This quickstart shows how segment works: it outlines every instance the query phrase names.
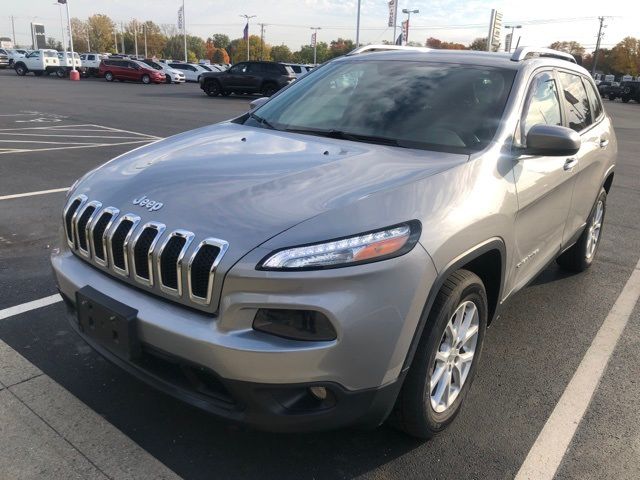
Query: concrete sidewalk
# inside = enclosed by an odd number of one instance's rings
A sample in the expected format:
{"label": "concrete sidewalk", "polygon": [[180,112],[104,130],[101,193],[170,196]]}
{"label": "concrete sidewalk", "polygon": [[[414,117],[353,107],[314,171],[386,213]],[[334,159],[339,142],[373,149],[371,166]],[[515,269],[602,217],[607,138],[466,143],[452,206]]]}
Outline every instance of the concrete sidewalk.
{"label": "concrete sidewalk", "polygon": [[179,477],[113,426],[42,372],[5,343],[0,340],[0,477],[14,480],[35,479],[178,479]]}

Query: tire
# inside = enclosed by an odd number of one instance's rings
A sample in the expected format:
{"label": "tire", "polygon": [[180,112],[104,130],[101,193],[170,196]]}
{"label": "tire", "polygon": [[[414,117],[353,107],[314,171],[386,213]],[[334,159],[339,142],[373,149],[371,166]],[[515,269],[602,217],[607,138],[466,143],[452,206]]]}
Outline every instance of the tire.
{"label": "tire", "polygon": [[568,271],[577,273],[582,272],[589,268],[592,264],[596,256],[602,235],[602,229],[606,211],[606,203],[607,195],[606,191],[602,188],[587,220],[585,228],[578,240],[574,245],[560,255],[556,261],[561,268]]}
{"label": "tire", "polygon": [[170,75],[167,74],[165,77],[165,83],[167,84],[171,84],[172,82]]}
{"label": "tire", "polygon": [[65,70],[61,68],[61,69],[56,70],[56,76],[59,78],[63,78],[67,75],[66,74]]}
{"label": "tire", "polygon": [[151,79],[149,75],[148,74],[144,74],[141,78],[142,83],[145,84],[149,84],[151,83]]}
{"label": "tire", "polygon": [[[481,353],[488,316],[486,291],[480,278],[472,272],[461,269],[452,274],[444,283],[438,293],[430,312],[422,313],[427,316],[424,330],[408,373],[390,418],[390,423],[409,435],[423,439],[428,439],[442,432],[457,416],[475,375]],[[451,341],[455,336],[450,328],[450,324],[455,325],[461,317],[463,322],[458,324],[457,332],[469,320],[467,331],[473,328],[476,333],[465,341],[457,344]],[[453,392],[445,387],[447,378],[458,384],[458,390]],[[441,371],[439,380],[431,388],[431,378]],[[467,361],[461,361],[459,354],[466,355]],[[462,317],[457,316],[458,312],[463,312]],[[436,354],[441,358],[437,361]]]}
{"label": "tire", "polygon": [[107,71],[104,76],[105,80],[108,82],[113,82],[114,78],[114,76],[111,71]]}
{"label": "tire", "polygon": [[25,73],[28,73],[28,70],[24,64],[20,63],[18,63],[15,67],[16,74],[19,76],[23,76],[27,74]]}
{"label": "tire", "polygon": [[211,81],[207,81],[204,85],[204,91],[208,96],[213,97],[218,96],[221,92],[221,86],[219,82],[215,80],[209,80]]}
{"label": "tire", "polygon": [[273,83],[266,83],[262,88],[262,95],[266,97],[270,97],[278,91],[277,85]]}
{"label": "tire", "polygon": [[614,94],[609,94],[608,97],[610,101],[615,101],[616,97],[616,95]]}

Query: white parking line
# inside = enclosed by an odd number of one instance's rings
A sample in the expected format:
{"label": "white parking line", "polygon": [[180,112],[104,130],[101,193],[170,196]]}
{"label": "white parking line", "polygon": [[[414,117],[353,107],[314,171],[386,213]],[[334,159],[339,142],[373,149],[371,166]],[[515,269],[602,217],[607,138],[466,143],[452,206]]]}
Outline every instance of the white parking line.
{"label": "white parking line", "polygon": [[54,193],[65,192],[69,190],[69,186],[64,188],[53,189],[47,190],[30,192],[0,196],[0,201],[32,196],[44,195]]}
{"label": "white parking line", "polygon": [[640,296],[640,260],[592,342],[571,380],[528,454],[517,475],[515,480],[552,480],[584,415],[593,395],[597,388],[608,362]]}
{"label": "white parking line", "polygon": [[42,298],[18,305],[0,310],[0,321],[10,317],[33,310],[41,308],[61,301],[62,297],[58,294],[55,294],[50,296]]}

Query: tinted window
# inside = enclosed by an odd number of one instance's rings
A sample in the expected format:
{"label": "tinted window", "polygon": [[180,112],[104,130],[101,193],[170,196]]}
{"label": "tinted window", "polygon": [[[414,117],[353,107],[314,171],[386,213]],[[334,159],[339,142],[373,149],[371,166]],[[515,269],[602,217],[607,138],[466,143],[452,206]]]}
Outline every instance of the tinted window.
{"label": "tinted window", "polygon": [[264,68],[263,64],[255,63],[251,63],[253,64],[248,64],[247,68],[247,72],[250,73],[255,74],[259,74],[265,72],[266,69]]}
{"label": "tinted window", "polygon": [[276,64],[265,64],[264,67],[265,67],[265,71],[270,74],[274,74],[278,75],[282,73],[281,70],[280,66]]}
{"label": "tinted window", "polygon": [[603,111],[603,107],[599,95],[596,91],[594,86],[590,82],[585,80],[584,82],[591,105],[591,109],[593,113],[593,117],[594,121],[599,118]]}
{"label": "tinted window", "polygon": [[230,72],[234,74],[245,73],[247,70],[247,66],[249,66],[245,63],[241,64],[239,64],[232,67],[231,66]]}
{"label": "tinted window", "polygon": [[173,63],[169,64],[169,66],[175,69],[182,70],[184,70],[183,66],[180,64]]}
{"label": "tinted window", "polygon": [[89,60],[95,60],[95,55],[88,55],[87,58]]}
{"label": "tinted window", "polygon": [[531,127],[538,124],[553,125],[562,125],[560,102],[556,83],[552,76],[548,73],[544,73],[536,75],[531,84],[521,125],[523,138],[525,138]]}
{"label": "tinted window", "polygon": [[[314,73],[293,84],[259,109],[257,113],[276,129],[300,131],[315,135],[335,136],[337,130],[344,136],[357,141],[384,143],[403,147],[442,151],[472,152],[485,148],[493,138],[500,123],[515,74],[513,70],[466,65],[461,66],[409,61],[351,60],[329,63]],[[250,117],[246,124],[260,126],[257,120]]]}
{"label": "tinted window", "polygon": [[573,74],[560,72],[559,76],[562,84],[567,114],[568,126],[572,129],[578,132],[591,125],[592,121],[590,104],[580,76]]}

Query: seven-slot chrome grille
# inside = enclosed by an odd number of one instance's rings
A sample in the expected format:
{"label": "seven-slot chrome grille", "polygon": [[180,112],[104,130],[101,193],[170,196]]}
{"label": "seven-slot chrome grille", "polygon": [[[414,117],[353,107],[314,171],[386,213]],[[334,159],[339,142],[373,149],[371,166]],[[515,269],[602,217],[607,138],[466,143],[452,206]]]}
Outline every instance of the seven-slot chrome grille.
{"label": "seven-slot chrome grille", "polygon": [[[228,246],[226,241],[215,238],[207,238],[201,241],[186,259],[187,253],[196,236],[192,232],[180,229],[170,230],[164,224],[154,221],[143,223],[140,217],[132,213],[121,213],[116,207],[103,207],[101,202],[91,201],[84,195],[78,195],[68,201],[63,213],[63,220],[66,239],[70,248],[79,255],[118,276],[125,277],[140,285],[152,288],[158,287],[162,293],[204,306],[211,305],[215,271]],[[186,287],[182,284],[186,272]]]}

